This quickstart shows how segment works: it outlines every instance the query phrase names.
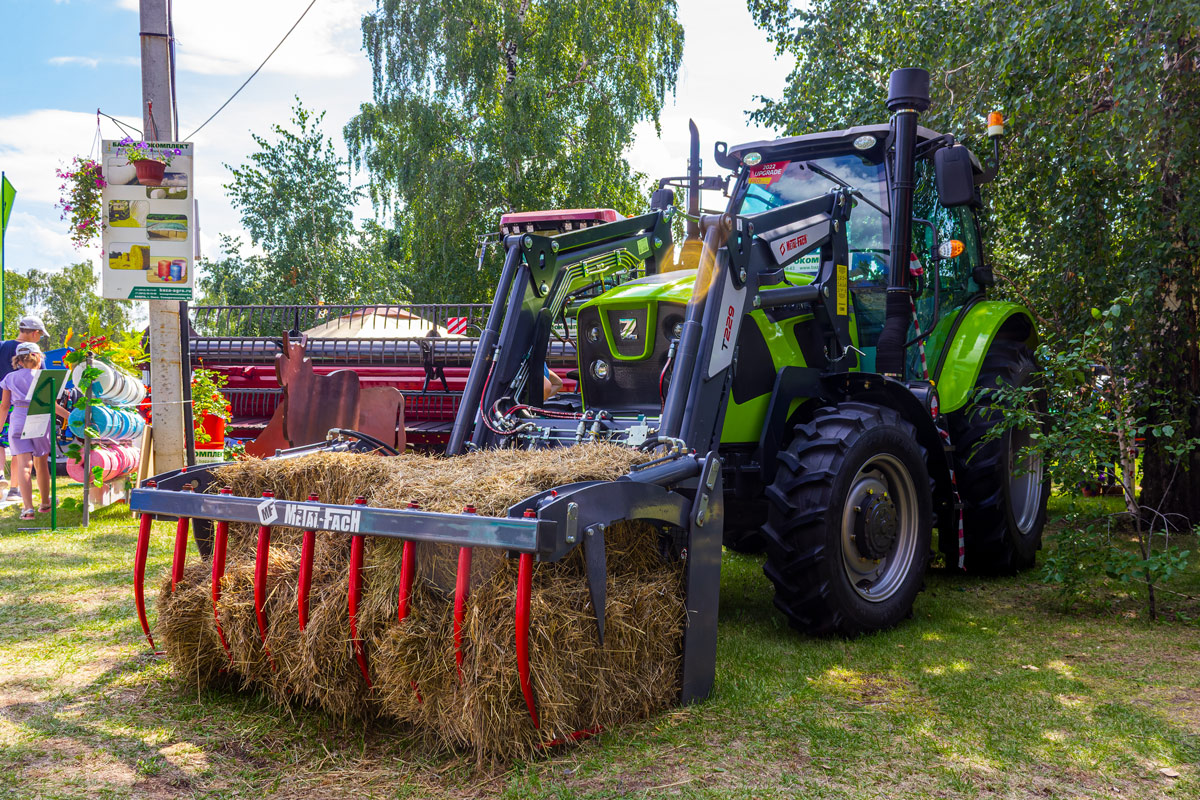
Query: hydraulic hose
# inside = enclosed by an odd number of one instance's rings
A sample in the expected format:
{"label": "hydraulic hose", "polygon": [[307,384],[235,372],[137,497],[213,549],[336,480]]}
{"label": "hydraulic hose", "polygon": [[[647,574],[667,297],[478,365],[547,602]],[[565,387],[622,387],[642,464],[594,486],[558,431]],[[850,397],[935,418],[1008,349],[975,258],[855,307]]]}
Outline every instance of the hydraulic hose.
{"label": "hydraulic hose", "polygon": [[478,341],[476,351],[456,416],[446,451],[447,455],[462,454],[468,429],[474,422],[484,383],[490,368],[491,352],[497,342],[504,315],[504,308],[520,258],[521,250],[518,237],[510,237],[506,257],[486,325]]}

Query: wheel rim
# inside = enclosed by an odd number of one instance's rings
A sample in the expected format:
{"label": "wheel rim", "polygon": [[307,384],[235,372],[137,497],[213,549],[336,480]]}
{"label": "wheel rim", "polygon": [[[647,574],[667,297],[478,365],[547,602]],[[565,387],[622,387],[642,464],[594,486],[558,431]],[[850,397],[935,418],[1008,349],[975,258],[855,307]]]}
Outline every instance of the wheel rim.
{"label": "wheel rim", "polygon": [[1030,451],[1018,462],[1017,458],[1023,450],[1029,447],[1032,440],[1028,429],[1013,429],[1009,435],[1008,472],[1008,494],[1013,516],[1019,531],[1023,534],[1028,534],[1034,529],[1040,510],[1044,486],[1042,457],[1038,452]]}
{"label": "wheel rim", "polygon": [[[909,471],[898,458],[889,454],[880,454],[870,459],[858,470],[851,483],[841,520],[842,556],[845,572],[851,586],[859,596],[871,602],[883,602],[896,593],[904,583],[912,567],[917,544],[919,519],[916,487]],[[869,507],[885,494],[894,511],[895,533],[886,553],[877,559],[869,557],[862,552],[861,538],[864,525],[863,514],[870,514]]]}

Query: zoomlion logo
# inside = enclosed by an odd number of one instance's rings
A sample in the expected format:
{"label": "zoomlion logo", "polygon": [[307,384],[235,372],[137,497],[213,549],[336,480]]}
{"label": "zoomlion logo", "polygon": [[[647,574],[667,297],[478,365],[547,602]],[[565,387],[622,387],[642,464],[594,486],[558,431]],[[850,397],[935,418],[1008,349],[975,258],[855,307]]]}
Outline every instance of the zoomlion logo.
{"label": "zoomlion logo", "polygon": [[623,340],[638,340],[637,323],[637,318],[619,318],[620,332],[620,338]]}

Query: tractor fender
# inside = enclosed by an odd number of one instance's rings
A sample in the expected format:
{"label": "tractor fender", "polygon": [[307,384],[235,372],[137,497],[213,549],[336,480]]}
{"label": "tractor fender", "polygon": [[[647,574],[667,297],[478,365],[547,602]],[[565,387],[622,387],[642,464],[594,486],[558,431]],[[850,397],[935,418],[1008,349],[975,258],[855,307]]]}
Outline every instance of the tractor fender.
{"label": "tractor fender", "polygon": [[1037,343],[1037,329],[1031,313],[1024,306],[1006,301],[980,300],[964,307],[951,326],[945,346],[932,375],[939,395],[941,413],[954,412],[966,405],[975,387],[984,360],[993,341],[1000,338],[1026,342],[1033,349]]}
{"label": "tractor fender", "polygon": [[917,441],[926,452],[926,463],[930,479],[934,506],[939,520],[946,520],[953,505],[953,494],[950,471],[951,466],[943,440],[924,400],[910,388],[901,382],[872,373],[856,373],[852,372],[823,376],[821,381],[828,397],[843,401],[868,402],[892,409],[915,428]]}

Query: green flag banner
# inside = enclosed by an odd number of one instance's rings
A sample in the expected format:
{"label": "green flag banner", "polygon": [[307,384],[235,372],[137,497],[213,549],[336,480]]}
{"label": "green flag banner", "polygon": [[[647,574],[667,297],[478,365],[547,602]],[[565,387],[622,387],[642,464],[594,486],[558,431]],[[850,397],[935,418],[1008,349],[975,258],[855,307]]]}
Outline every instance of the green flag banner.
{"label": "green flag banner", "polygon": [[5,176],[0,175],[0,203],[2,203],[2,215],[0,215],[0,236],[5,229],[6,230],[13,203],[16,193],[15,189]]}

